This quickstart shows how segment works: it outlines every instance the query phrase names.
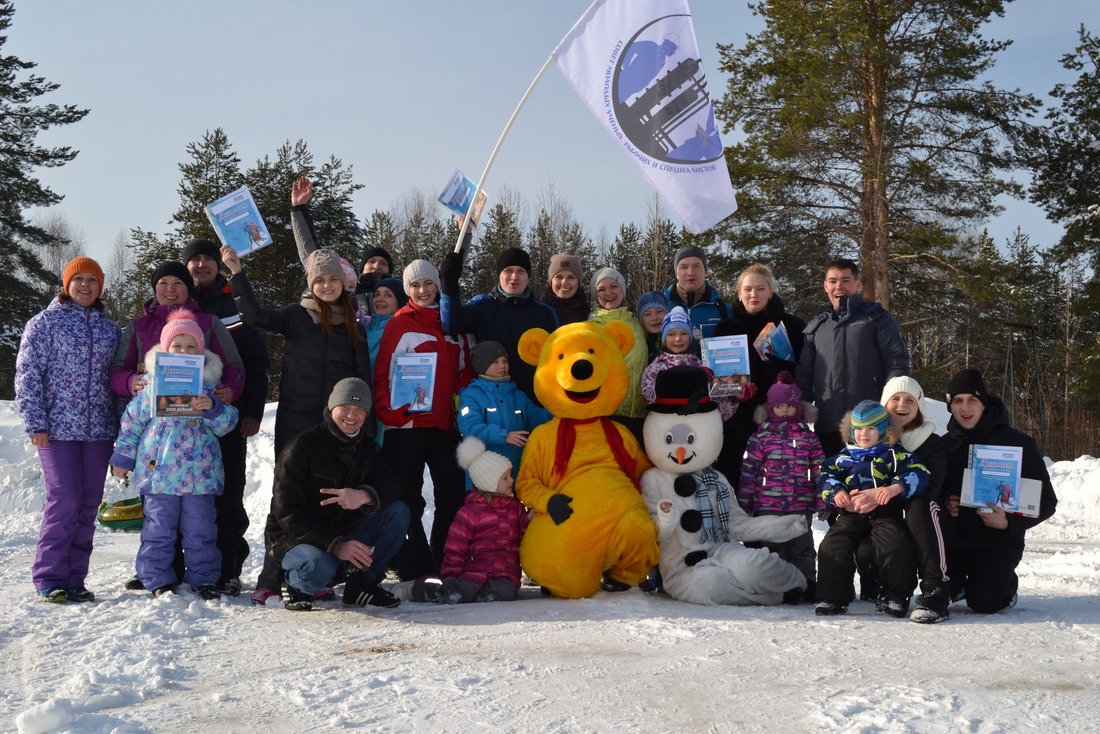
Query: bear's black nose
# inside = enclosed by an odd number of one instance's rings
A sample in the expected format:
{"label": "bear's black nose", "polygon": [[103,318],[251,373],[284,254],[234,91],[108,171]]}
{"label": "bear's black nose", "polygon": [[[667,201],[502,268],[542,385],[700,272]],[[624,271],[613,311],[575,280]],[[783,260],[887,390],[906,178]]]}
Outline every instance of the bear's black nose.
{"label": "bear's black nose", "polygon": [[579,360],[573,364],[570,371],[572,376],[578,380],[585,380],[591,377],[594,371],[591,363],[587,360]]}

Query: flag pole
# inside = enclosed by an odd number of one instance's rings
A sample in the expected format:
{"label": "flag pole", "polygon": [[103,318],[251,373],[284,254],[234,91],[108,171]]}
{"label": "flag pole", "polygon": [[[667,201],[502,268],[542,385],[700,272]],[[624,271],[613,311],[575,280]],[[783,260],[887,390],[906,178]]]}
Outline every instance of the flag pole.
{"label": "flag pole", "polygon": [[[501,147],[504,140],[525,103],[535,87],[550,66],[555,56],[551,54],[528,87],[508,121],[499,138],[475,186],[471,196],[470,210],[467,214],[467,219],[471,216],[476,205],[477,197]],[[464,235],[469,226],[469,222],[465,220],[460,228],[454,249],[457,254],[461,249]]]}

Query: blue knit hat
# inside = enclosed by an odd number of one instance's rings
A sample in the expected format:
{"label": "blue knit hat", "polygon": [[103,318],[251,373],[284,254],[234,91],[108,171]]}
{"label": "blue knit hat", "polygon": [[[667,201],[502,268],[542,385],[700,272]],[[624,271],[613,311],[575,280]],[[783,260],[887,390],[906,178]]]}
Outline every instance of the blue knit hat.
{"label": "blue knit hat", "polygon": [[642,295],[638,300],[635,315],[640,319],[648,309],[656,307],[661,309],[667,314],[671,309],[671,305],[666,297],[661,293],[657,291],[651,291]]}
{"label": "blue knit hat", "polygon": [[394,295],[398,304],[398,308],[404,307],[408,301],[408,296],[404,289],[402,282],[394,277],[387,276],[378,281],[375,287],[384,287],[390,290]]}
{"label": "blue knit hat", "polygon": [[663,346],[670,330],[679,329],[687,331],[690,341],[694,341],[690,319],[685,310],[681,306],[676,306],[667,313],[663,320],[661,330],[661,343]]}
{"label": "blue knit hat", "polygon": [[852,439],[855,440],[855,428],[873,427],[878,430],[880,443],[886,439],[886,432],[889,427],[889,415],[884,406],[872,400],[863,400],[851,412]]}

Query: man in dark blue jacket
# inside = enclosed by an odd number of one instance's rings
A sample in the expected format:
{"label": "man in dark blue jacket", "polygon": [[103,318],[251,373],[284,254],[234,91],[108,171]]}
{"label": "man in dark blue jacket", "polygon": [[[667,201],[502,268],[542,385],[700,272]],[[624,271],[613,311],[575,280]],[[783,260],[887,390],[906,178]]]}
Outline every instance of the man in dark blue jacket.
{"label": "man in dark blue jacket", "polygon": [[864,400],[878,400],[887,381],[893,377],[910,375],[909,353],[896,318],[876,302],[863,300],[858,265],[851,260],[839,259],[827,265],[824,286],[830,303],[804,330],[805,337],[795,380],[803,393],[803,399],[811,401],[817,406],[819,414],[815,429],[826,455],[835,455],[845,446],[837,428],[844,414]]}
{"label": "man in dark blue jacket", "polygon": [[529,254],[520,248],[507,248],[497,258],[498,283],[490,293],[476,296],[467,303],[462,305],[460,280],[464,253],[450,253],[444,258],[440,272],[442,283],[442,294],[440,302],[440,315],[443,328],[452,335],[468,333],[474,336],[477,342],[497,341],[506,349],[513,382],[538,405],[533,386],[534,368],[519,357],[518,342],[523,333],[532,328],[542,328],[551,333],[559,326],[557,314],[548,304],[535,299],[529,284],[531,261]]}

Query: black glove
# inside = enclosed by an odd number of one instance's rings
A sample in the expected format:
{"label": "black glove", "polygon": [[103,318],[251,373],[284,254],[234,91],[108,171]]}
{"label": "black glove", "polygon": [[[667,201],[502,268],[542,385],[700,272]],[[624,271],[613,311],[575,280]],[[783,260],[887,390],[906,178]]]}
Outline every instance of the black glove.
{"label": "black glove", "polygon": [[463,261],[463,255],[459,253],[450,252],[443,258],[440,269],[441,284],[443,293],[448,295],[455,296],[460,295],[460,285],[459,283],[462,271]]}
{"label": "black glove", "polygon": [[547,512],[555,523],[559,525],[566,521],[573,513],[573,509],[570,505],[572,498],[563,494],[555,494],[547,503]]}
{"label": "black glove", "polygon": [[356,294],[373,293],[378,282],[381,279],[377,273],[365,273],[359,276],[355,292]]}

